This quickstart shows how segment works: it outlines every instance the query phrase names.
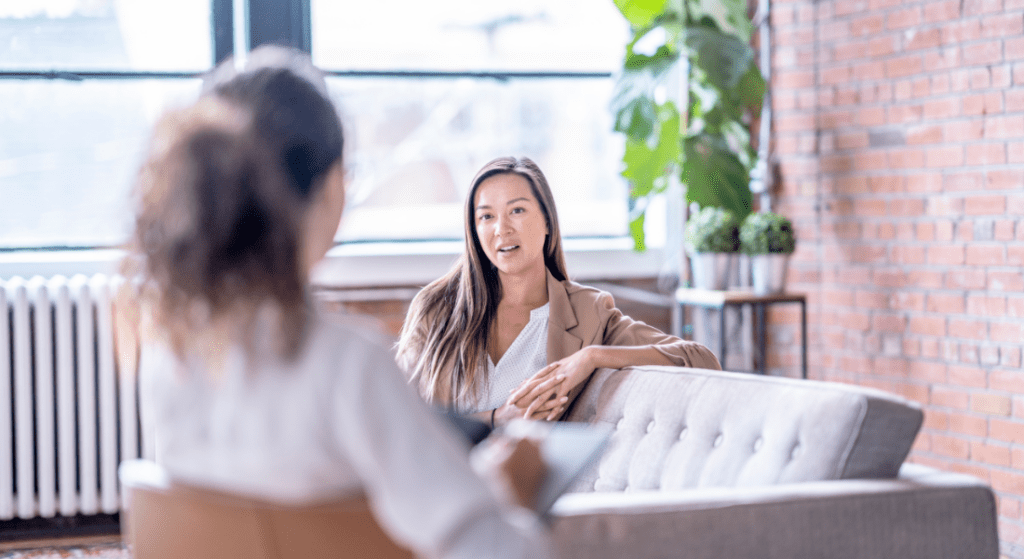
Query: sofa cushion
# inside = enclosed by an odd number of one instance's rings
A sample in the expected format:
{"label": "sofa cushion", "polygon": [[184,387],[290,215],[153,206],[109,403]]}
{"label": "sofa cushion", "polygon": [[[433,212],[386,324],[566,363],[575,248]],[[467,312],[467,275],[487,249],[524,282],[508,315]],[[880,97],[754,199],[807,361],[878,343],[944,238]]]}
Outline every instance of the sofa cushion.
{"label": "sofa cushion", "polygon": [[597,371],[570,411],[569,421],[601,422],[614,427],[611,443],[596,468],[576,481],[571,491],[628,491],[673,490],[700,487],[744,486],[855,478],[895,478],[924,418],[919,405],[878,390],[843,384],[684,368],[653,366]]}

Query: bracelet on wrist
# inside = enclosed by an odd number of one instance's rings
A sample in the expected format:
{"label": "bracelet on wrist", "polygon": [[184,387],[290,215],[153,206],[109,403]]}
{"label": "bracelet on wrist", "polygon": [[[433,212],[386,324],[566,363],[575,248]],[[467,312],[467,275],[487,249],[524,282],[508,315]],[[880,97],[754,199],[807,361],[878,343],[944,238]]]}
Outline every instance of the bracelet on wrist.
{"label": "bracelet on wrist", "polygon": [[490,425],[491,429],[495,429],[495,415],[497,408],[493,409],[492,409]]}

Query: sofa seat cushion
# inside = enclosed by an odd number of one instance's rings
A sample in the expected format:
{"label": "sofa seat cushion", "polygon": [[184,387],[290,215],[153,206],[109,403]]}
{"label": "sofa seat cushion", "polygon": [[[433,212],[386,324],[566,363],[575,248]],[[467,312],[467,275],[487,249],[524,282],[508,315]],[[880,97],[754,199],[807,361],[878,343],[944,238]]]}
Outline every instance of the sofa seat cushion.
{"label": "sofa seat cushion", "polygon": [[918,405],[884,392],[851,385],[674,367],[648,367],[597,371],[571,410],[568,420],[610,424],[614,429],[612,441],[596,467],[576,481],[571,491],[640,491],[761,485],[854,478],[895,478],[924,418]]}

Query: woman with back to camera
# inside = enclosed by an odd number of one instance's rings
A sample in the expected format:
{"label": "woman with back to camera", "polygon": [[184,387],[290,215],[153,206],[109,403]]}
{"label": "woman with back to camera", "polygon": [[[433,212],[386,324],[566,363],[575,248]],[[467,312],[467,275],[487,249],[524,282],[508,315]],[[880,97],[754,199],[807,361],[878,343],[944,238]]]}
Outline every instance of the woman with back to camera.
{"label": "woman with back to camera", "polygon": [[[188,483],[283,504],[304,504],[365,494],[381,526],[398,542],[423,557],[548,557],[547,535],[533,514],[499,501],[469,465],[467,444],[407,387],[384,338],[344,319],[330,317],[315,306],[309,291],[309,272],[332,244],[343,209],[342,129],[322,78],[304,54],[274,46],[253,50],[244,71],[223,64],[206,84],[199,102],[168,115],[158,124],[137,185],[138,209],[126,272],[141,279],[141,303],[136,307],[144,338],[140,370],[144,420],[155,433],[156,458],[173,477]],[[521,503],[530,501],[544,472],[534,445],[519,445],[503,466]]]}
{"label": "woman with back to camera", "polygon": [[528,158],[502,157],[487,163],[474,177],[465,205],[465,251],[448,274],[425,287],[411,303],[398,347],[398,361],[426,400],[496,425],[517,418],[556,420],[563,414],[597,367],[619,368],[634,365],[669,365],[721,369],[715,356],[701,344],[682,340],[620,313],[609,294],[568,280],[554,197],[540,168]]}

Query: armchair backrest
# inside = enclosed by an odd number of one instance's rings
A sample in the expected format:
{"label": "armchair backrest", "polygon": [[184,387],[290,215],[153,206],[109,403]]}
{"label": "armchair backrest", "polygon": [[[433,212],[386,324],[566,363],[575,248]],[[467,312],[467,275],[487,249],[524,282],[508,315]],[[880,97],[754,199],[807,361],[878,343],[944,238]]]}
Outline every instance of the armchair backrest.
{"label": "armchair backrest", "polygon": [[307,506],[282,506],[240,496],[216,492],[172,482],[157,464],[144,461],[132,461],[121,464],[120,475],[125,503],[122,512],[122,534],[135,559],[178,559],[186,557],[194,559],[293,559],[337,558],[409,559],[414,555],[393,542],[381,529],[370,512],[366,499],[360,496],[330,503]]}

